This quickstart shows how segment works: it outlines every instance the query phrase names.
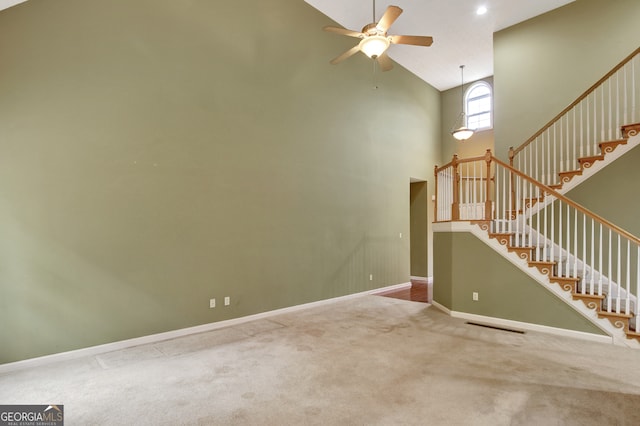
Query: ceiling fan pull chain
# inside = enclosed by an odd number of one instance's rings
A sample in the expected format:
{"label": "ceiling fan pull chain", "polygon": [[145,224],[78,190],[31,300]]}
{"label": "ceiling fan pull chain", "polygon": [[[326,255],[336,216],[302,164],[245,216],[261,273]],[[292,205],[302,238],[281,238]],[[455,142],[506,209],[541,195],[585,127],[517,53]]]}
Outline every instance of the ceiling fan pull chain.
{"label": "ceiling fan pull chain", "polygon": [[377,82],[377,75],[376,71],[377,65],[377,61],[375,60],[372,61],[373,66],[372,81],[373,89],[376,90],[379,88]]}

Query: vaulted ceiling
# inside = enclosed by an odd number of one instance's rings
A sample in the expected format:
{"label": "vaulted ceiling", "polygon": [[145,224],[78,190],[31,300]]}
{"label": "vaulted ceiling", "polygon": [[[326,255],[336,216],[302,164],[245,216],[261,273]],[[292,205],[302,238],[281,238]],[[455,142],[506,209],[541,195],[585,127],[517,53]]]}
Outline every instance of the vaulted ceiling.
{"label": "vaulted ceiling", "polygon": [[[405,11],[391,27],[389,34],[428,35],[434,38],[434,44],[430,48],[400,45],[391,46],[388,53],[391,58],[439,90],[445,90],[460,85],[460,65],[465,65],[465,82],[493,75],[493,33],[536,16],[570,3],[575,0],[377,0],[375,10],[376,21],[380,19],[388,5],[397,5]],[[304,0],[309,4],[346,28],[359,31],[373,19],[373,0]],[[486,7],[486,14],[478,15],[477,11],[480,6]],[[336,37],[333,33],[326,37]]]}

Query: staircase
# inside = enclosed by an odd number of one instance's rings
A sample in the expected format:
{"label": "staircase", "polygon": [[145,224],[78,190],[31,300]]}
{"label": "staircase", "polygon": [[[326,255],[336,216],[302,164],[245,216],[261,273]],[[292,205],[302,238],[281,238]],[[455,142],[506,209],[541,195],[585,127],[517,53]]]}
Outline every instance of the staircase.
{"label": "staircase", "polygon": [[[475,221],[474,223],[487,232],[488,237],[497,241],[502,245],[506,246],[508,252],[514,253],[527,264],[528,268],[534,268],[547,277],[549,283],[558,285],[562,290],[569,293],[574,301],[581,301],[589,309],[594,310],[598,318],[609,320],[612,326],[623,331],[627,338],[640,340],[640,332],[637,311],[637,297],[619,286],[600,273],[586,266],[574,256],[568,258],[566,254],[559,256],[557,251],[548,256],[541,256],[541,246],[536,243],[532,244],[527,241],[517,244],[515,232],[495,232],[495,224],[490,221]],[[574,270],[571,266],[572,262],[580,263]],[[549,240],[544,240],[543,244],[550,244]]]}
{"label": "staircase", "polygon": [[543,184],[565,193],[592,175],[606,165],[636,146],[628,142],[630,136],[636,135],[640,129],[640,47],[628,56],[531,137],[520,146],[509,150],[509,164]]}
{"label": "staircase", "polygon": [[[621,126],[621,138],[616,140],[600,142],[598,145],[598,154],[579,157],[576,160],[577,167],[571,170],[557,172],[556,176],[548,186],[564,194],[578,185],[600,170],[638,145],[638,142],[629,142],[629,138],[638,134],[640,130],[640,123],[634,123]],[[510,150],[510,162],[512,166],[514,162],[513,156],[514,151]]]}
{"label": "staircase", "polygon": [[436,221],[465,221],[478,227],[483,237],[506,249],[501,253],[569,303],[617,341],[640,349],[640,308],[637,297],[640,293],[640,239],[577,204],[564,195],[568,191],[640,143],[640,110],[636,105],[636,92],[640,85],[640,49],[637,49],[542,129],[517,149],[510,148],[508,164],[494,157],[489,150],[483,157],[460,159],[455,156],[449,164],[436,169]]}

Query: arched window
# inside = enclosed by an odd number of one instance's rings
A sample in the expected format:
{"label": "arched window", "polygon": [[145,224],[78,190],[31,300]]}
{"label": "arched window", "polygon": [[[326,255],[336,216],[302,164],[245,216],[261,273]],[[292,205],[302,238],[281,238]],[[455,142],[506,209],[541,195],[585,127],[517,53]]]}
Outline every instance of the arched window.
{"label": "arched window", "polygon": [[482,130],[492,128],[492,89],[490,85],[482,80],[473,84],[467,89],[465,97],[465,104],[466,126],[471,129],[476,130]]}

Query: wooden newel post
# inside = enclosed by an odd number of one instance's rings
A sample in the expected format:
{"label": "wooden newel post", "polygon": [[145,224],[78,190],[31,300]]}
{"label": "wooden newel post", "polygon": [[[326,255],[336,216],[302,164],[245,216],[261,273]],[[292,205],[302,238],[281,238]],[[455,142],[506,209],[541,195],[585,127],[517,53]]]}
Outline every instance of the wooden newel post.
{"label": "wooden newel post", "polygon": [[458,171],[458,158],[457,154],[454,154],[451,164],[452,164],[454,180],[453,191],[453,200],[451,208],[451,221],[458,221],[460,217],[459,206],[459,195],[460,177]]}
{"label": "wooden newel post", "polygon": [[484,220],[492,220],[492,201],[493,197],[491,195],[491,172],[492,154],[490,149],[487,149],[485,156],[485,161],[487,166],[486,171],[486,181],[485,179],[486,190],[485,192],[486,196],[484,212]]}

